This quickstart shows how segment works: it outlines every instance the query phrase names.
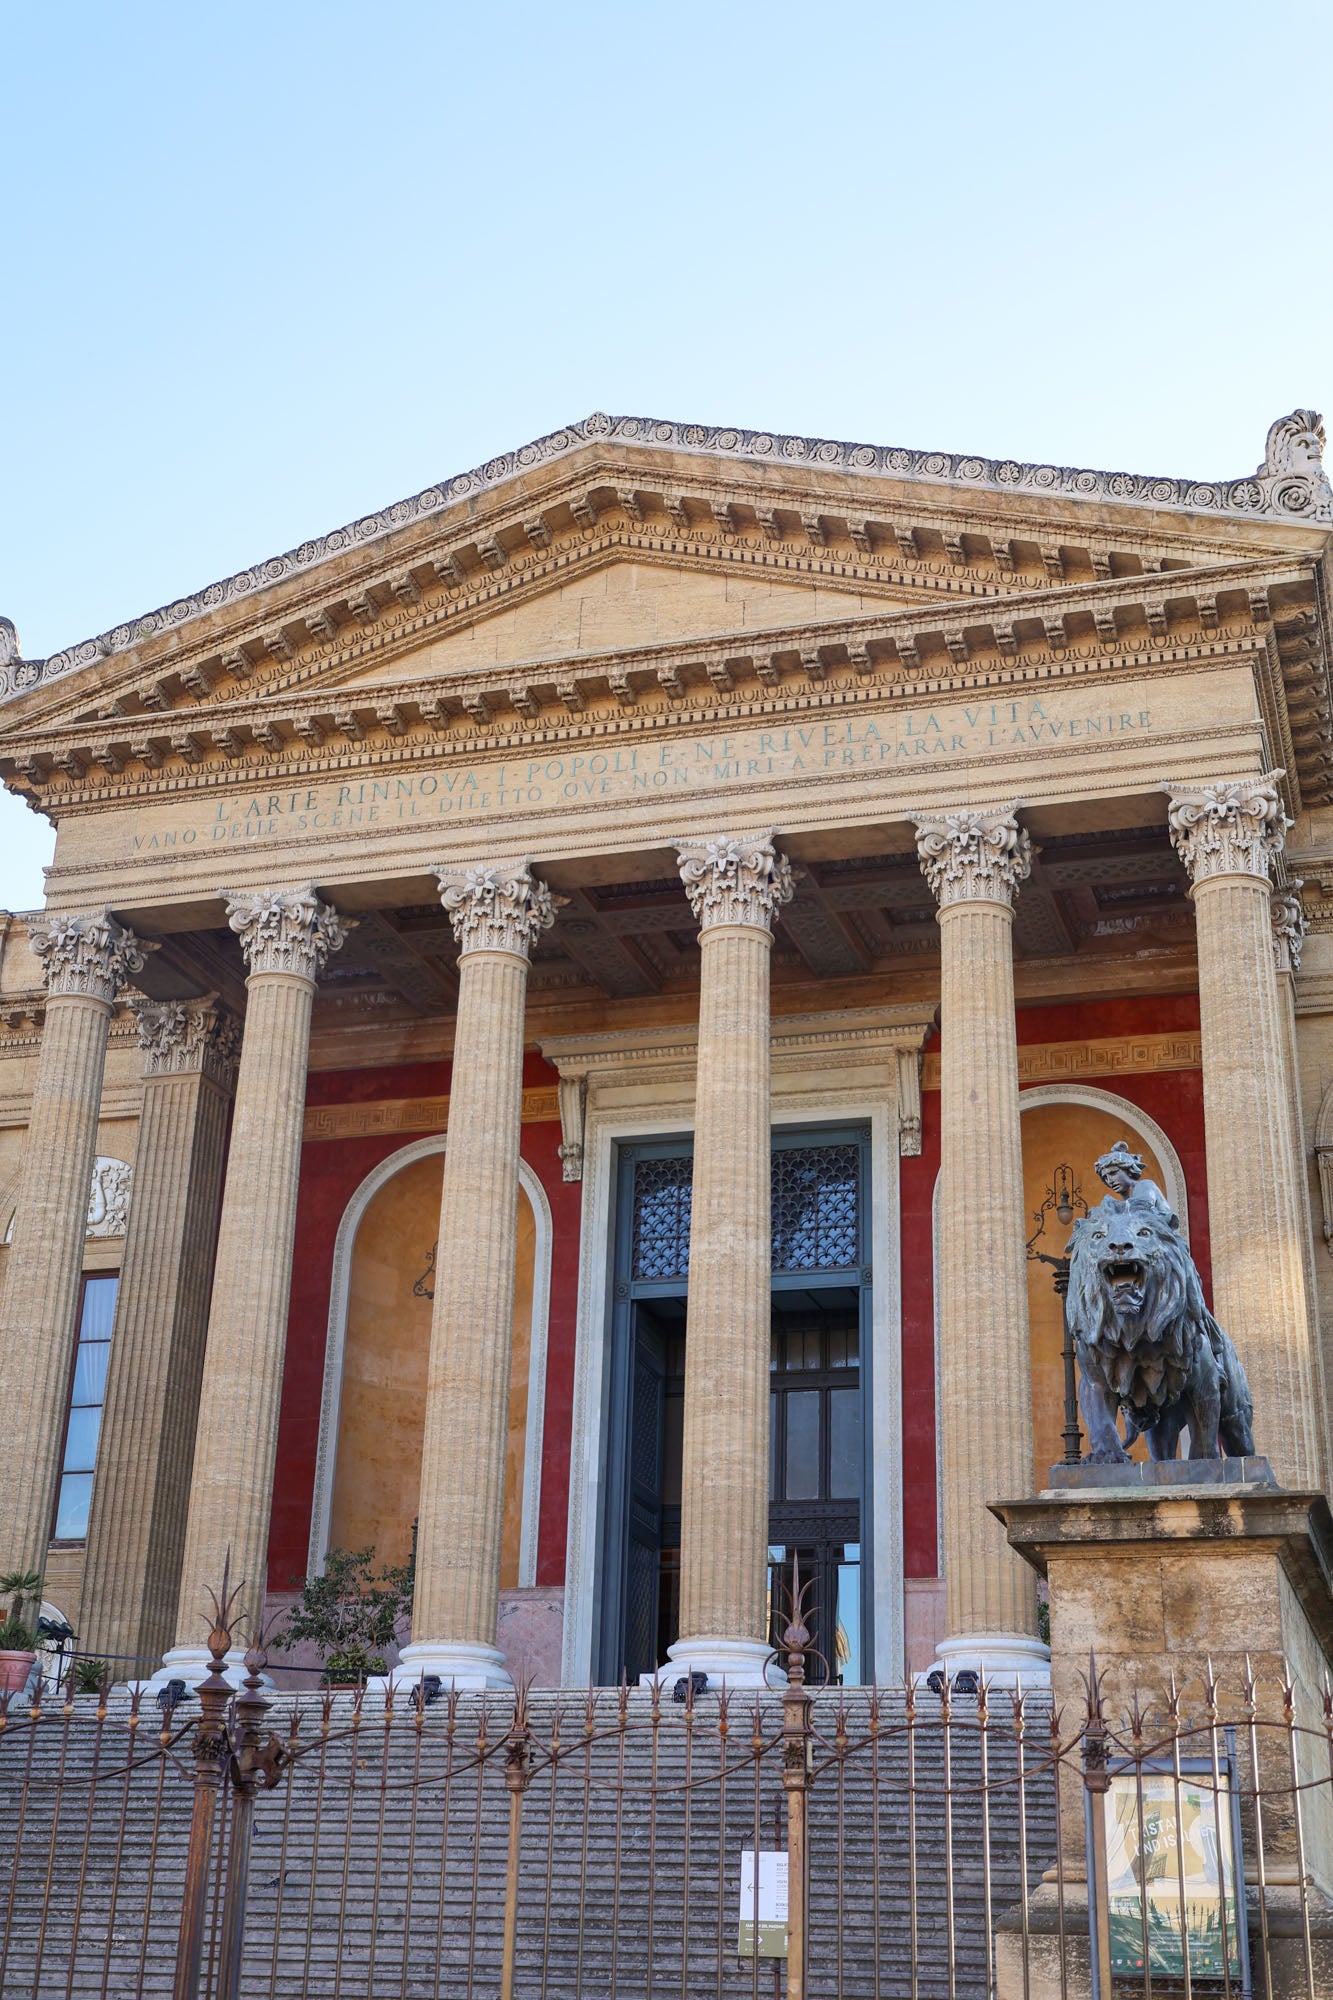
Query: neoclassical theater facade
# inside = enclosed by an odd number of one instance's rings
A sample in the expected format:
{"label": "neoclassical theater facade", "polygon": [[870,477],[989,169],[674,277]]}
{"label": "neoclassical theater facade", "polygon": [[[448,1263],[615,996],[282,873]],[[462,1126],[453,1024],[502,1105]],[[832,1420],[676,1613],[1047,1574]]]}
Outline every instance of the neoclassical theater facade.
{"label": "neoclassical theater facade", "polygon": [[43,1570],[46,1602],[124,1676],[200,1665],[209,1597],[229,1563],[251,1619],[280,1610],[335,1546],[416,1565],[405,1673],[582,1684],[692,1668],[743,1686],[763,1676],[773,1603],[798,1555],[828,1673],[857,1682],[946,1662],[1041,1678],[1041,1606],[988,1504],[1036,1491],[1068,1447],[1058,1267],[1072,1219],[1101,1197],[1094,1162],[1123,1138],[1167,1197],[1254,1386],[1257,1444],[1292,1488],[1328,1485],[1333,1203],[1333,507],[1315,413],[1275,422],[1256,473],[1209,484],[596,416],[41,662],[0,622],[0,776],[59,829],[45,909],[0,915],[0,1568]]}

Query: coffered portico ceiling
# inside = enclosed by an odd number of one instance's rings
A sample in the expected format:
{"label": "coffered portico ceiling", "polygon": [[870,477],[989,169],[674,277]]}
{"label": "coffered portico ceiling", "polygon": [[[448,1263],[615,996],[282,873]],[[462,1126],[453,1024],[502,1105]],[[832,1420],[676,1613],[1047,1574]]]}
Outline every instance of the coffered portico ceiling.
{"label": "coffered portico ceiling", "polygon": [[[469,793],[486,796],[496,852],[527,842],[524,823],[557,802],[568,837],[542,853],[628,850],[623,825],[634,791],[685,785],[690,754],[718,781],[755,775],[790,830],[819,823],[813,774],[859,801],[845,816],[865,822],[871,775],[948,788],[966,767],[1015,794],[1035,760],[1072,742],[1082,762],[1063,790],[1076,797],[1090,758],[1118,775],[1084,794],[1146,792],[1177,775],[1197,717],[1208,752],[1284,768],[1291,810],[1333,799],[1326,558],[1333,518],[1318,416],[1299,410],[1273,424],[1258,473],[1224,483],[1155,479],[597,416],[42,662],[26,661],[0,620],[0,776],[63,826],[51,894],[124,900],[130,824],[136,855],[158,854],[173,896],[202,891],[204,856],[230,880],[252,810],[271,819],[289,871],[312,844],[392,773],[398,817],[440,819],[445,792],[458,788],[457,841]],[[372,874],[414,883],[406,826],[358,840],[349,883],[381,842]],[[816,908],[791,913],[815,954],[854,964],[858,948]],[[655,975],[622,944],[611,982],[630,987]],[[645,824],[638,846],[652,850],[677,828]],[[448,971],[412,969],[426,1001]],[[347,872],[310,864],[331,885]]]}

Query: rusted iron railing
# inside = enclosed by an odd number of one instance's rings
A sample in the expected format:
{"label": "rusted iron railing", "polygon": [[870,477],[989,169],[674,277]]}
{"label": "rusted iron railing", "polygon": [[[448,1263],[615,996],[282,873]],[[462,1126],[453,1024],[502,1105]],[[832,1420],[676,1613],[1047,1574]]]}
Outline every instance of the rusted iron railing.
{"label": "rusted iron railing", "polygon": [[1330,2000],[1333,1698],[1286,1675],[1266,1689],[1247,1676],[1227,1706],[1213,1677],[1113,1708],[1110,1683],[1091,1662],[1079,1715],[1068,1720],[1036,1693],[958,1686],[846,1689],[806,1686],[810,1637],[795,1610],[772,1691],[638,1689],[462,1694],[420,1683],[387,1692],[274,1698],[256,1647],[239,1691],[224,1680],[233,1600],[223,1588],[210,1638],[211,1671],[185,1705],[161,1708],[139,1694],[0,1704],[0,1995],[52,2000],[145,1994],[208,2000],[362,2000],[583,2000],[583,1995],[779,2000],[1119,2000],[1121,1995]]}

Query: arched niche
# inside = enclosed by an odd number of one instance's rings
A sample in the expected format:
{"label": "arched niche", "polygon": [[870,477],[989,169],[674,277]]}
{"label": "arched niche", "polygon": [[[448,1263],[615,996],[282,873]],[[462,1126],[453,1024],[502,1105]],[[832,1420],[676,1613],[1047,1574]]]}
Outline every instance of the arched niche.
{"label": "arched niche", "polygon": [[[1180,1221],[1181,1233],[1189,1240],[1187,1191],[1179,1157],[1162,1127],[1139,1107],[1111,1091],[1083,1085],[1043,1085],[1020,1092],[1026,1237],[1032,1239],[1057,1166],[1068,1165],[1088,1207],[1094,1207],[1106,1192],[1095,1173],[1095,1161],[1121,1138],[1143,1157],[1145,1175],[1157,1181]],[[1047,1468],[1063,1457],[1064,1400],[1063,1309],[1053,1285],[1053,1266],[1031,1256],[1027,1265],[1031,1363],[1034,1464],[1038,1485],[1044,1483]],[[1043,1218],[1044,1230],[1033,1247],[1051,1257],[1060,1257],[1070,1234],[1050,1209]]]}
{"label": "arched niche", "polygon": [[[369,1173],[347,1203],[335,1240],[309,1556],[309,1569],[318,1570],[329,1547],[374,1544],[383,1563],[404,1561],[418,1504],[435,1245],[446,1139],[437,1135],[402,1147]],[[532,1585],[536,1575],[552,1231],[549,1204],[537,1175],[521,1161],[516,1295],[501,1586]]]}

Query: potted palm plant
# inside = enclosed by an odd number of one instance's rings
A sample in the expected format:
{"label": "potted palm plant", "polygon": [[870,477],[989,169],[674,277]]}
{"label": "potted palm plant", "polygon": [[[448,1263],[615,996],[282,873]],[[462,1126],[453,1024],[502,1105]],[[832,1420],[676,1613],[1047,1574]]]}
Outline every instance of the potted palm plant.
{"label": "potted palm plant", "polygon": [[36,1627],[24,1616],[28,1599],[39,1600],[42,1581],[40,1572],[15,1570],[0,1575],[0,1594],[10,1598],[9,1609],[0,1624],[0,1693],[21,1691],[26,1684],[37,1656]]}

